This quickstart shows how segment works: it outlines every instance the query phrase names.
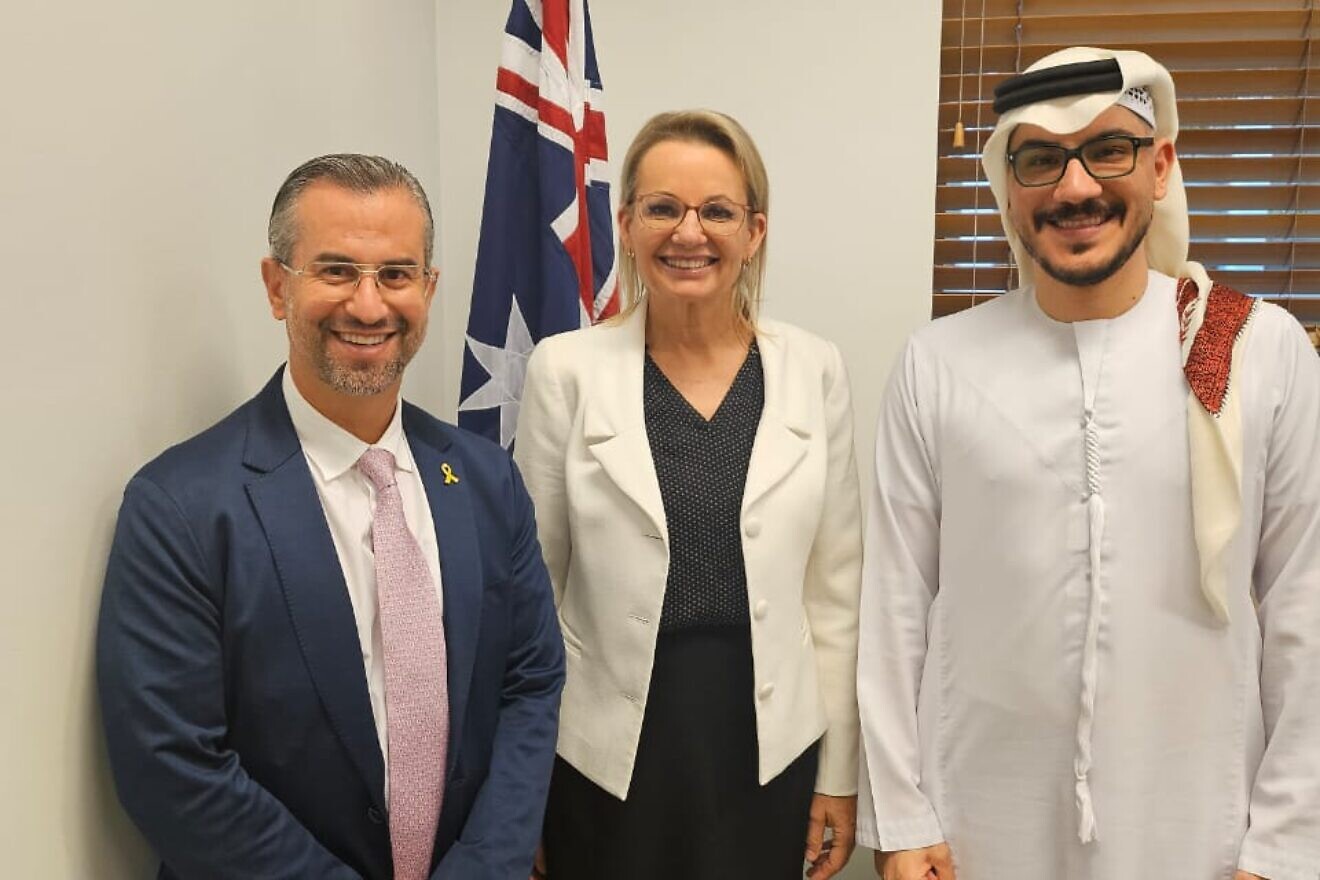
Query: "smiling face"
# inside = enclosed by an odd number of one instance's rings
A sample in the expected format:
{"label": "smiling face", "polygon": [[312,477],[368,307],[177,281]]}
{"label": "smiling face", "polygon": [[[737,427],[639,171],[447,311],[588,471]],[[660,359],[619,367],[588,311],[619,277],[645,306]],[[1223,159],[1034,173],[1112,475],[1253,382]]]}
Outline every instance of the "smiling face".
{"label": "smiling face", "polygon": [[[363,276],[355,289],[328,286],[309,277],[292,275],[270,257],[261,265],[273,316],[285,321],[290,345],[289,368],[300,392],[323,413],[344,403],[346,398],[397,394],[403,371],[424,340],[429,307],[435,288],[435,275],[427,275],[414,289],[399,291],[381,287],[374,276]],[[365,264],[409,263],[425,265],[425,215],[412,194],[400,187],[361,193],[325,181],[309,185],[296,204],[298,238],[289,263],[295,270],[315,261],[338,261]]]}
{"label": "smiling face", "polygon": [[[1130,175],[1104,180],[1094,180],[1078,160],[1069,161],[1060,180],[1053,185],[1022,187],[1010,170],[1008,180],[1009,218],[1024,247],[1045,274],[1067,286],[1088,287],[1103,282],[1124,267],[1142,246],[1153,215],[1154,202],[1164,197],[1175,150],[1167,139],[1157,139],[1155,145],[1138,149],[1135,168]],[[1062,136],[1034,125],[1020,124],[1009,139],[1009,154],[1034,143],[1057,144],[1071,149],[1101,136],[1114,134],[1148,137],[1151,129],[1128,109],[1116,105],[1103,112],[1087,128]]]}
{"label": "smiling face", "polygon": [[[650,297],[661,303],[730,304],[745,260],[752,259],[765,237],[766,215],[749,211],[743,224],[730,235],[715,235],[703,229],[696,210],[688,210],[674,229],[666,231],[654,229],[642,223],[639,217],[637,202],[621,207],[618,218],[621,240],[625,249],[634,253],[638,271]],[[682,140],[668,140],[657,143],[646,152],[638,164],[635,191],[639,197],[657,194],[669,195],[685,205],[699,206],[718,199],[746,206],[748,200],[746,184],[735,162],[725,152],[708,144]]]}

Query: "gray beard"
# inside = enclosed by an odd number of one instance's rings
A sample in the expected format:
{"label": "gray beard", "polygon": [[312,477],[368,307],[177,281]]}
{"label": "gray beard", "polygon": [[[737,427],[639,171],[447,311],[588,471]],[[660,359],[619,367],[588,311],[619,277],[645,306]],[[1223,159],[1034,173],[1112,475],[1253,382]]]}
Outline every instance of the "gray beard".
{"label": "gray beard", "polygon": [[400,357],[378,367],[365,370],[356,370],[336,364],[326,359],[320,359],[317,366],[319,378],[338,392],[354,396],[370,396],[380,393],[401,377],[406,365],[405,359]]}

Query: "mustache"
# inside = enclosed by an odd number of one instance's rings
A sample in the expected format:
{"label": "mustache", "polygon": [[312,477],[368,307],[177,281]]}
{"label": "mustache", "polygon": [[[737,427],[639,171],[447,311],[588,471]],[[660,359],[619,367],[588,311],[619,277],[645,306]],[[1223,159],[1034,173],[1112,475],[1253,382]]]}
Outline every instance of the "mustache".
{"label": "mustache", "polygon": [[1100,198],[1091,198],[1079,203],[1064,203],[1048,209],[1042,209],[1035,212],[1032,217],[1036,232],[1041,231],[1046,224],[1081,219],[1091,219],[1104,220],[1115,216],[1121,221],[1126,215],[1126,204],[1122,202],[1109,202]]}
{"label": "mustache", "polygon": [[383,332],[406,333],[410,325],[405,319],[398,317],[391,319],[386,319],[370,324],[365,323],[351,319],[339,319],[333,323],[327,322],[322,323],[322,329],[330,332],[341,333],[378,333]]}

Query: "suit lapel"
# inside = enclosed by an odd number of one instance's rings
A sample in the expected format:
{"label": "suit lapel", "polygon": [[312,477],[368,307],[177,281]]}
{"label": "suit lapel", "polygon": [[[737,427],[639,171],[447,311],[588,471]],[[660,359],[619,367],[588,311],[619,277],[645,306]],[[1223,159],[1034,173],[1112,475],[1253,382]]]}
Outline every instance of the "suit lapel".
{"label": "suit lapel", "polygon": [[741,508],[744,513],[794,469],[805,455],[810,437],[810,393],[807,381],[808,372],[789,362],[782,330],[764,329],[756,335],[761,355],[765,394],[762,417],[753,443]]}
{"label": "suit lapel", "polygon": [[383,810],[384,767],[367,688],[366,677],[351,603],[333,542],[312,477],[284,403],[280,370],[256,399],[250,416],[245,463],[260,474],[245,486],[270,546],[276,572],[303,657],[332,727],[345,746],[378,807]]}
{"label": "suit lapel", "polygon": [[[438,431],[424,429],[410,406],[405,404],[404,427],[414,459],[423,483],[436,530],[444,602],[443,617],[446,645],[450,743],[447,756],[447,774],[451,776],[456,764],[470,688],[481,621],[484,581],[469,480],[465,480],[466,467],[448,438]],[[445,465],[456,479],[446,482]]]}
{"label": "suit lapel", "polygon": [[645,425],[643,379],[646,309],[637,308],[623,323],[600,334],[601,348],[595,353],[602,361],[593,376],[593,388],[584,417],[585,443],[604,471],[623,493],[644,511],[653,524],[656,536],[668,541],[664,510]]}

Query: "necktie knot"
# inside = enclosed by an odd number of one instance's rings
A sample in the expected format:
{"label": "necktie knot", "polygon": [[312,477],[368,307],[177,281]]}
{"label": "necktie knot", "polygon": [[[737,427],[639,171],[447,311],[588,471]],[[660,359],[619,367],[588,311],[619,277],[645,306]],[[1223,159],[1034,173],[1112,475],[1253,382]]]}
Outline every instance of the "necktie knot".
{"label": "necktie knot", "polygon": [[387,450],[373,447],[367,449],[358,460],[357,467],[370,481],[378,493],[382,492],[395,484],[395,457]]}

